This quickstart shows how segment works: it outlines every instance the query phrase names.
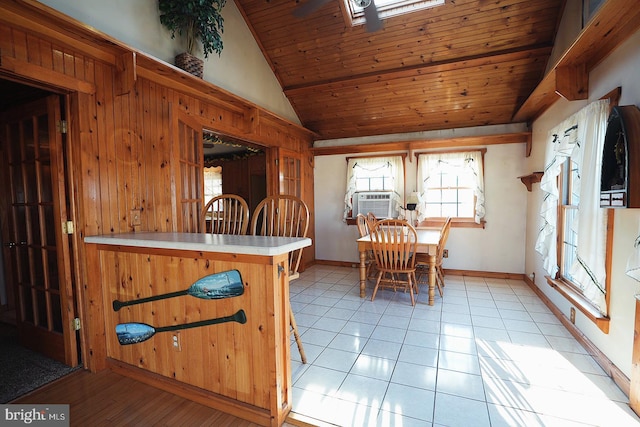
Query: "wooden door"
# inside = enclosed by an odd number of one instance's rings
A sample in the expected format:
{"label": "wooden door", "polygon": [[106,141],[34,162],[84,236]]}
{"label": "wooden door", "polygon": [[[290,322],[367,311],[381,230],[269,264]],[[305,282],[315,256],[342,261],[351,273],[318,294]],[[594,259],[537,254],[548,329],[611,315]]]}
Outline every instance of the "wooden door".
{"label": "wooden door", "polygon": [[172,149],[172,163],[174,167],[173,177],[175,186],[173,191],[175,204],[174,211],[174,231],[181,232],[198,232],[201,212],[204,206],[204,174],[204,160],[202,136],[202,126],[194,119],[182,113],[174,114]]}
{"label": "wooden door", "polygon": [[302,154],[292,151],[284,149],[278,149],[278,167],[279,189],[279,194],[296,196],[302,198],[303,185],[302,176]]}
{"label": "wooden door", "polygon": [[[303,154],[278,147],[277,152],[278,194],[296,196],[304,201],[303,158]],[[307,254],[311,251],[307,248],[298,251],[294,254],[291,261],[295,264],[295,269],[294,277],[297,277],[298,272],[304,271],[306,267],[306,263],[309,258]],[[313,234],[311,229],[313,224],[311,217],[312,212],[310,210],[309,227],[305,236],[311,238]]]}
{"label": "wooden door", "polygon": [[76,331],[74,327],[75,309],[71,269],[69,236],[62,231],[67,224],[67,204],[64,161],[63,135],[58,128],[61,118],[59,96],[53,95],[43,99],[16,107],[0,115],[0,142],[2,146],[2,198],[1,221],[7,286],[13,287],[15,297],[17,326],[21,345],[39,352],[71,366],[76,366],[78,362]]}

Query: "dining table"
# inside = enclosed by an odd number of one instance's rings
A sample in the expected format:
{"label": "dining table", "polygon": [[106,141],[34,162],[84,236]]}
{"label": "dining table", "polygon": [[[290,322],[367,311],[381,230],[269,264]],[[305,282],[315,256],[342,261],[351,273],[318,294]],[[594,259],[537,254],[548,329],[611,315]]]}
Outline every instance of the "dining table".
{"label": "dining table", "polygon": [[[441,233],[441,228],[425,227],[415,227],[417,232],[416,253],[426,255],[428,263],[428,305],[434,305],[435,298],[436,276],[436,255]],[[360,298],[366,297],[366,283],[367,279],[366,270],[367,251],[372,249],[370,234],[357,239],[359,255],[359,272]]]}

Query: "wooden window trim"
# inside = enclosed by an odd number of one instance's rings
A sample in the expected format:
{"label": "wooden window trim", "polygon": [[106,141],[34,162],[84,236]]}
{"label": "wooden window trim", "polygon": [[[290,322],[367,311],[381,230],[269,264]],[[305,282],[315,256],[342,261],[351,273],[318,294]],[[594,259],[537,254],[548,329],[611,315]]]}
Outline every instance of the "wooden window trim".
{"label": "wooden window trim", "polygon": [[389,153],[385,154],[374,154],[370,155],[354,156],[345,157],[345,159],[347,163],[352,159],[367,159],[371,158],[390,157],[402,157],[403,161],[403,164],[407,156],[407,153]]}
{"label": "wooden window trim", "polygon": [[[367,159],[371,158],[392,157],[398,156],[402,158],[403,176],[404,186],[403,191],[404,189],[403,206],[406,199],[406,187],[407,183],[406,174],[406,163],[407,153],[387,153],[389,154],[368,155],[360,156],[356,156],[346,157],[347,164],[351,159]],[[357,219],[351,216],[346,218],[347,225],[357,225]]]}
{"label": "wooden window trim", "polygon": [[547,283],[557,291],[570,302],[600,329],[603,333],[608,334],[609,330],[610,319],[608,316],[604,316],[580,293],[576,291],[572,285],[568,283],[563,279],[554,279],[549,276],[545,276]]}
{"label": "wooden window trim", "polygon": [[[417,165],[419,155],[444,153],[442,154],[477,151],[481,153],[483,178],[484,181],[485,169],[485,155],[488,149],[484,148],[467,148],[463,149],[430,151],[415,152],[416,164]],[[486,221],[484,218],[480,220],[480,223],[476,223],[474,218],[468,217],[452,217],[451,227],[458,228],[480,228],[485,229]],[[440,227],[444,222],[446,218],[431,217],[420,222],[417,226],[430,227]],[[416,188],[418,188],[419,184],[417,180],[418,175],[416,170]],[[475,215],[475,206],[476,198],[474,195],[474,217]],[[405,186],[406,184],[406,178],[405,180]]]}
{"label": "wooden window trim", "polygon": [[[598,309],[586,298],[581,294],[571,282],[561,277],[553,278],[549,276],[545,276],[547,283],[557,291],[577,308],[603,332],[608,335],[609,329],[610,317],[602,315]],[[611,289],[611,275],[614,217],[614,209],[608,209],[605,264],[606,277],[605,280],[605,302],[607,313],[609,312]],[[561,230],[559,227],[558,232],[558,238],[561,238]],[[558,256],[560,257],[562,251],[558,250]]]}
{"label": "wooden window trim", "polygon": [[[479,224],[470,218],[452,218],[451,227],[458,228],[480,228],[484,229],[486,225],[486,221],[482,220]],[[433,218],[433,219],[422,221],[418,223],[417,227],[425,227],[432,228],[441,227],[445,219],[446,218]],[[357,225],[356,218],[346,218],[346,225]]]}
{"label": "wooden window trim", "polygon": [[[485,228],[486,222],[484,219],[479,222],[481,223],[476,223],[473,218],[463,218],[451,217],[451,227],[460,228]],[[446,218],[429,218],[418,223],[418,227],[441,227],[444,222]]]}
{"label": "wooden window trim", "polygon": [[[556,290],[579,310],[603,332],[608,335],[609,329],[610,317],[602,315],[598,309],[576,289],[575,285],[561,277],[553,278],[549,276],[545,276],[548,284]],[[605,282],[605,302],[607,313],[609,313],[611,290],[612,255],[614,219],[614,209],[608,209],[605,264],[606,277]],[[621,94],[621,88],[617,87],[599,99],[610,99],[610,110],[618,104]],[[561,249],[561,241],[563,233],[563,222],[559,221],[557,231],[557,244],[559,249]],[[562,219],[562,200],[558,206],[558,219]],[[562,261],[562,251],[558,249],[558,266]],[[563,182],[558,182],[558,188],[563,188]]]}

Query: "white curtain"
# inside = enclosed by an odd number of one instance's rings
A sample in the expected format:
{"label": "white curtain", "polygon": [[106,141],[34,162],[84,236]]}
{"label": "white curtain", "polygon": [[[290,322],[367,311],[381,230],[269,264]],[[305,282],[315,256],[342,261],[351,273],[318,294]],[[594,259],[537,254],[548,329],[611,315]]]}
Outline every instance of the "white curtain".
{"label": "white curtain", "polygon": [[216,167],[206,167],[203,169],[204,187],[204,203],[208,202],[212,198],[218,195],[222,194],[222,169],[221,165]]}
{"label": "white curtain", "polygon": [[562,165],[569,155],[577,166],[577,179],[574,183],[574,192],[578,192],[579,198],[577,217],[574,225],[577,236],[576,260],[568,272],[577,286],[581,287],[583,294],[606,316],[605,291],[605,279],[606,275],[604,262],[606,250],[606,209],[599,208],[601,160],[609,110],[609,99],[593,102],[552,129],[546,149],[544,174],[541,181],[541,189],[545,192],[540,211],[541,224],[535,249],[543,256],[544,269],[554,278],[558,271],[557,256],[557,230],[559,191],[557,184],[557,178],[560,173]]}
{"label": "white curtain", "polygon": [[426,194],[427,190],[430,186],[431,178],[435,177],[442,169],[449,169],[453,168],[463,173],[468,173],[473,179],[473,189],[476,200],[474,221],[478,224],[485,215],[485,203],[482,153],[479,151],[471,151],[469,152],[441,153],[420,154],[418,157],[417,175],[419,198],[420,202],[416,209],[418,213],[418,220],[424,220],[426,209]]}
{"label": "white curtain", "polygon": [[640,228],[634,243],[634,249],[633,251],[627,260],[627,264],[625,269],[625,273],[630,277],[637,281],[640,281]]}
{"label": "white curtain", "polygon": [[[378,176],[385,176],[392,180],[391,187],[394,203],[394,211],[398,211],[402,206],[402,201],[404,197],[404,165],[402,156],[388,156],[390,157],[360,158],[349,158],[347,168],[347,175],[346,192],[344,200],[344,205],[343,220],[346,220],[352,208],[352,197],[355,192],[359,190],[356,185],[356,181],[359,176],[374,174]],[[374,191],[382,190],[384,189],[370,189]],[[390,189],[386,187],[384,190]]]}

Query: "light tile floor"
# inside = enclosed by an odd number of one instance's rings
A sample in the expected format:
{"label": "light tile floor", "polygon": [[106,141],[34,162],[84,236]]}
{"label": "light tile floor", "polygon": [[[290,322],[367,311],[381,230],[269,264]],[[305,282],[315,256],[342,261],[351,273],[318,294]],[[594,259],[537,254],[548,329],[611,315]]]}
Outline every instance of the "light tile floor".
{"label": "light tile floor", "polygon": [[428,306],[426,285],[421,286],[415,307],[411,306],[408,293],[380,290],[374,302],[370,301],[372,284],[368,283],[366,299],[359,298],[358,269],[317,265],[308,269],[291,283],[291,300],[308,361],[303,365],[294,340],[291,349],[293,380],[293,411],[299,414],[339,426],[462,426],[466,427],[539,426],[640,426],[640,420],[628,407],[628,399],[523,281],[447,276],[444,298],[436,294],[435,306]]}

